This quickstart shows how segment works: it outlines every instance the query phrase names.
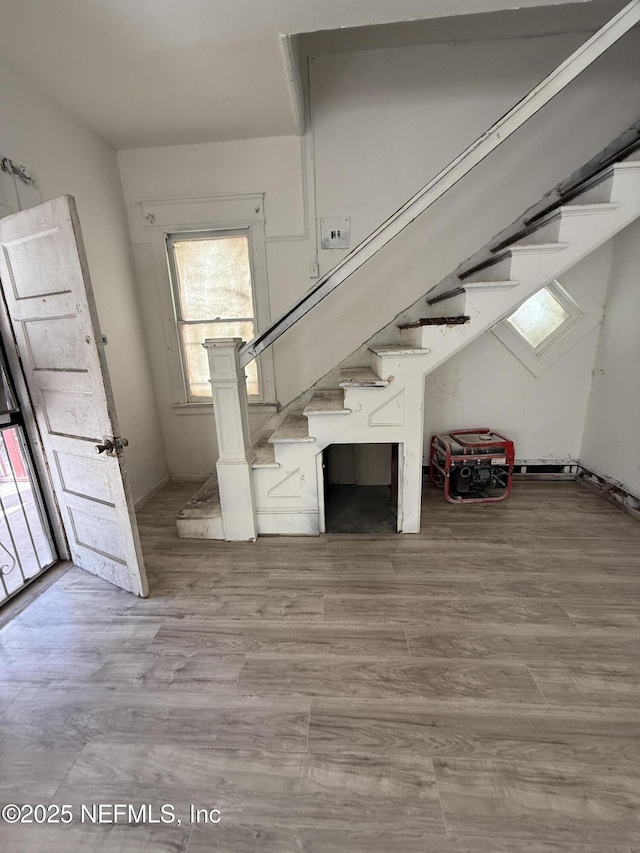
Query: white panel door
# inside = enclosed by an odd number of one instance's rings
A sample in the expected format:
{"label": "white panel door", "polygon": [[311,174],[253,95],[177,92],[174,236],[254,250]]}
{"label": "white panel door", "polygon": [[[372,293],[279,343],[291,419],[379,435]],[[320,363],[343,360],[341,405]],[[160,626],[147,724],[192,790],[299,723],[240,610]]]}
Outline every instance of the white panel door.
{"label": "white panel door", "polygon": [[137,595],[147,596],[148,589],[111,386],[74,199],[67,195],[0,220],[0,280],[67,538],[72,559],[77,565]]}

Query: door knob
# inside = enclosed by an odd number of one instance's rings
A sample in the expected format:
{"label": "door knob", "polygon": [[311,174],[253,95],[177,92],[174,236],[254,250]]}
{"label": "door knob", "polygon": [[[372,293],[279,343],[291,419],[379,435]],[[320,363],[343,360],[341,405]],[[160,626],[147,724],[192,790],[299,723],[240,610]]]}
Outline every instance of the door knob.
{"label": "door knob", "polygon": [[108,456],[114,457],[123,455],[124,449],[129,443],[127,438],[121,437],[112,437],[114,438],[105,437],[102,444],[95,445],[96,453],[100,454],[104,453]]}
{"label": "door knob", "polygon": [[96,453],[101,454],[105,452],[108,454],[112,454],[114,450],[114,445],[112,441],[108,439],[104,439],[104,443],[95,445]]}

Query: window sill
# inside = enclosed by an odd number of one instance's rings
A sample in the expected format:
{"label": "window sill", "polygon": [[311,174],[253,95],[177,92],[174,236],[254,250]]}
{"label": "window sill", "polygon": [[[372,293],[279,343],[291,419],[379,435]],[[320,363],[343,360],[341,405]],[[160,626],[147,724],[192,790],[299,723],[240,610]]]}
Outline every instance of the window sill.
{"label": "window sill", "polygon": [[[213,415],[213,406],[211,401],[205,402],[172,404],[171,408],[177,416],[194,415]],[[249,407],[250,413],[253,412],[263,414],[276,414],[279,410],[279,405],[277,402],[249,401]]]}

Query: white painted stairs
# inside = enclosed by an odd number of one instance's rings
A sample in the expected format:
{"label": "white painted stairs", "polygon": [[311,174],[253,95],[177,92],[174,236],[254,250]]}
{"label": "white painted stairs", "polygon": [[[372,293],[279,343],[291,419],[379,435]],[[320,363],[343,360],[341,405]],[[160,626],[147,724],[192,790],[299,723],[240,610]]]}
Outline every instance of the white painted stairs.
{"label": "white painted stairs", "polygon": [[[327,380],[319,382],[304,410],[290,410],[275,431],[263,437],[254,448],[251,470],[257,534],[315,535],[324,530],[322,451],[333,443],[399,443],[398,532],[419,532],[421,500],[423,433],[424,377],[470,343],[503,320],[530,296],[590,254],[640,215],[640,158],[637,153],[625,161],[612,165],[590,180],[574,198],[535,223],[523,238],[496,253],[487,248],[483,263],[448,277],[428,293],[430,318],[468,315],[469,322],[453,325],[420,325],[419,314],[425,312],[424,302],[403,315],[403,329],[394,321],[358,351],[360,364],[351,364],[331,373],[334,387],[324,387]],[[224,520],[213,476],[184,508],[177,519],[178,535],[191,538],[225,538]]]}

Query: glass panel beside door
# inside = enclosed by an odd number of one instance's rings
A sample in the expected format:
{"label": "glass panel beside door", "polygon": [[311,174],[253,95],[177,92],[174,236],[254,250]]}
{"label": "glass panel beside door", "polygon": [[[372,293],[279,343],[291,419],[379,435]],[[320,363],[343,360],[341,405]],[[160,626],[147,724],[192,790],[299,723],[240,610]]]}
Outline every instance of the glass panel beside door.
{"label": "glass panel beside door", "polygon": [[0,353],[0,605],[55,563],[57,558],[48,522],[40,494],[25,436],[21,413]]}

